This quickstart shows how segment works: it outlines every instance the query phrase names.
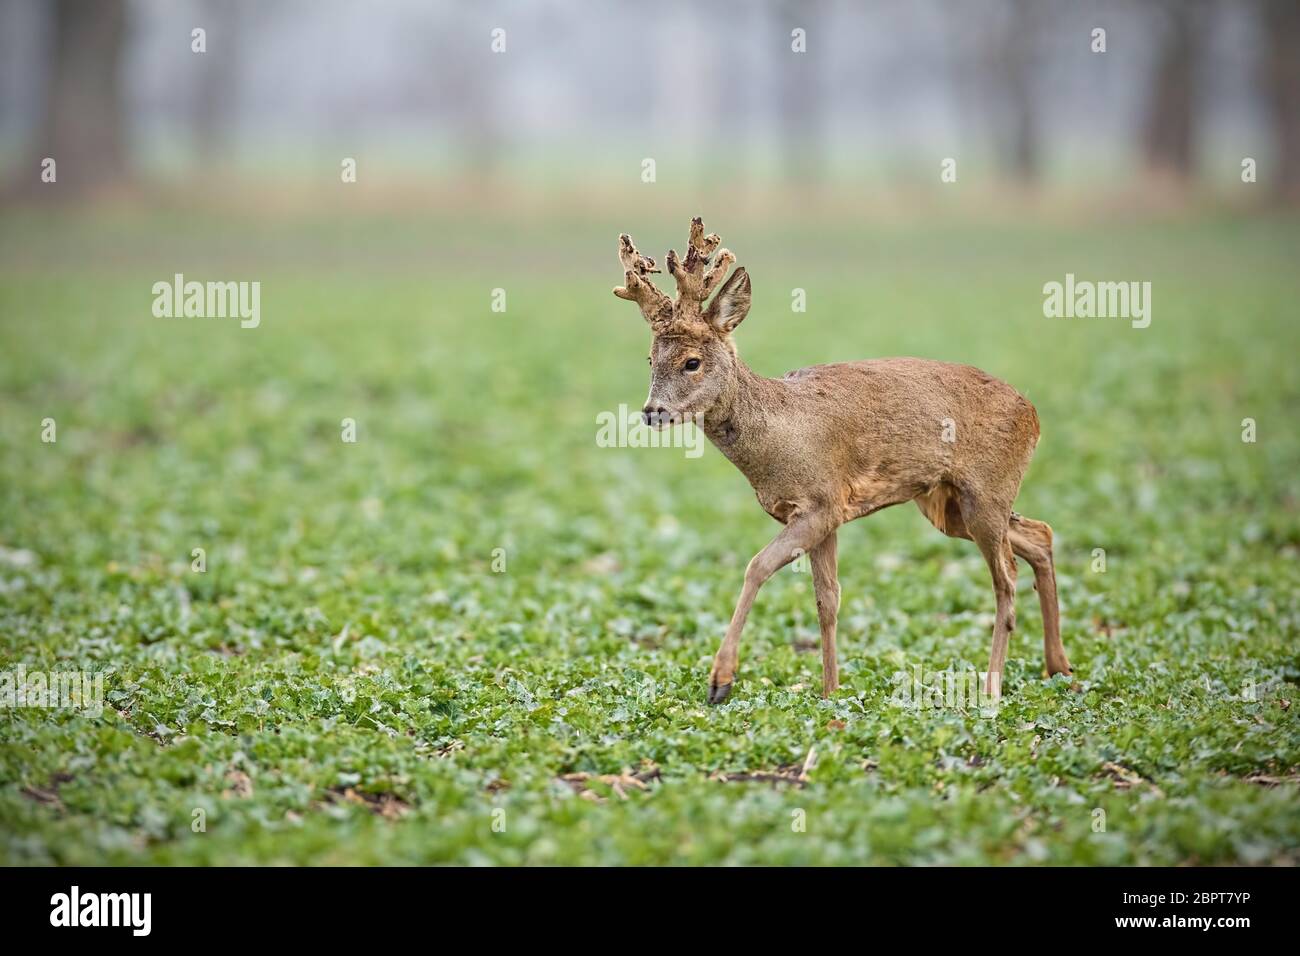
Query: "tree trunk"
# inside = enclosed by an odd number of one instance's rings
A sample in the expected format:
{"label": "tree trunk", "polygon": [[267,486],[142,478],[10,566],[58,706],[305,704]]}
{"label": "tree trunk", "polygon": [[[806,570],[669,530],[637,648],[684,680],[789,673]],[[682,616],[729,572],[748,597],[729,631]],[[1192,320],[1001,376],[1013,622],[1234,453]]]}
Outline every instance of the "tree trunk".
{"label": "tree trunk", "polygon": [[1006,149],[1008,166],[1020,184],[1029,185],[1037,181],[1040,171],[1038,126],[1034,95],[1039,76],[1036,70],[1035,56],[1039,25],[1034,4],[1042,0],[1018,0],[1013,5],[1013,15],[1008,21],[999,52],[1002,89],[1007,101],[1008,125]]}
{"label": "tree trunk", "polygon": [[25,172],[34,184],[38,181],[40,160],[49,156],[57,163],[57,185],[41,189],[38,194],[67,196],[83,195],[123,179],[127,170],[122,121],[120,66],[126,33],[125,0],[57,0],[52,4],[54,25],[44,128],[36,146],[37,164]]}
{"label": "tree trunk", "polygon": [[[828,36],[820,27],[825,23],[821,0],[807,0],[802,3],[784,2],[776,8],[777,48],[774,54],[783,65],[777,72],[777,81],[780,85],[777,97],[779,130],[784,177],[792,183],[815,181],[824,171],[822,105],[820,85],[821,60],[825,55]],[[791,31],[796,28],[805,29],[808,52],[797,53],[792,50]]]}
{"label": "tree trunk", "polygon": [[1282,196],[1293,201],[1300,201],[1300,4],[1295,0],[1267,0],[1264,10],[1265,41],[1267,45],[1264,67],[1265,95],[1274,133],[1276,173],[1271,178],[1275,188]]}
{"label": "tree trunk", "polygon": [[240,0],[210,0],[201,7],[202,17],[200,22],[207,30],[207,52],[195,58],[199,61],[191,120],[193,147],[198,166],[203,169],[213,169],[228,152],[228,139],[239,75],[240,30],[243,11]]}
{"label": "tree trunk", "polygon": [[1153,172],[1183,180],[1189,179],[1195,171],[1196,65],[1203,52],[1201,48],[1202,4],[1197,0],[1182,0],[1163,7],[1163,35],[1149,97],[1143,132],[1143,149],[1146,166]]}

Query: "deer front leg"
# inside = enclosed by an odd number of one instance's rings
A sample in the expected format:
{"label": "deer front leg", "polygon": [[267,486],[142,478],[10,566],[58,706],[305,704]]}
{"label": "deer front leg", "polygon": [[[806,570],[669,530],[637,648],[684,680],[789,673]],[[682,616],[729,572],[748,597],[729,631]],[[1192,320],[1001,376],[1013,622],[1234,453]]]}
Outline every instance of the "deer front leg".
{"label": "deer front leg", "polygon": [[823,675],[823,697],[828,698],[839,688],[836,643],[837,618],[840,601],[840,591],[837,574],[837,532],[832,531],[809,553],[820,628]]}
{"label": "deer front leg", "polygon": [[708,700],[712,704],[721,704],[728,696],[735,678],[740,637],[750,609],[761,585],[773,574],[800,554],[809,553],[834,529],[835,523],[828,515],[819,511],[793,517],[776,538],[753,557],[746,569],[743,588],[725,636],[711,668]]}

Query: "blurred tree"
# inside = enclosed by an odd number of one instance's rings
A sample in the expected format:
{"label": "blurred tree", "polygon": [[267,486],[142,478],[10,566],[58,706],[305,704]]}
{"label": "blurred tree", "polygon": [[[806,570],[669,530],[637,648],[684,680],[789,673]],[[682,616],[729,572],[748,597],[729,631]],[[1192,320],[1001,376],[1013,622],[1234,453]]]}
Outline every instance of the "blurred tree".
{"label": "blurred tree", "polygon": [[1039,179],[1040,170],[1039,126],[1034,93],[1040,81],[1036,54],[1043,6],[1041,0],[1011,0],[1008,15],[1002,18],[1002,26],[987,49],[989,74],[994,87],[993,95],[1002,101],[1002,126],[1000,143],[1003,165],[1020,184],[1031,185]]}
{"label": "blurred tree", "polygon": [[[749,188],[753,169],[751,161],[756,79],[751,57],[755,49],[762,49],[763,18],[744,18],[737,23],[726,8],[720,5],[711,5],[710,34],[718,45],[719,64],[716,78],[709,93],[709,126],[729,147],[724,159],[731,188],[737,192]],[[756,22],[759,28],[757,34],[754,29]]]}
{"label": "blurred tree", "polygon": [[1279,192],[1293,201],[1300,201],[1300,0],[1264,0],[1262,10],[1266,48],[1263,66],[1263,87],[1274,135],[1276,155],[1276,174],[1272,180]]}
{"label": "blurred tree", "polygon": [[239,74],[239,32],[244,12],[242,0],[203,0],[200,20],[207,31],[208,49],[202,56],[196,82],[191,120],[191,130],[196,157],[201,166],[210,166],[217,162],[226,150],[230,123],[235,110],[235,90]]}
{"label": "blurred tree", "polygon": [[[823,120],[823,97],[820,80],[823,63],[829,48],[828,35],[819,29],[825,22],[823,0],[781,0],[774,6],[776,34],[776,62],[783,65],[776,71],[778,121],[784,173],[789,181],[811,181],[819,176],[824,167]],[[796,29],[802,30],[806,52],[794,52],[792,32]]]}
{"label": "blurred tree", "polygon": [[501,42],[508,51],[508,35],[503,34],[499,42],[491,31],[497,28],[477,10],[453,5],[438,7],[428,23],[428,33],[421,38],[431,52],[428,82],[432,84],[432,99],[440,116],[442,126],[450,132],[451,142],[461,179],[466,183],[490,184],[497,176],[504,146],[501,91],[504,75],[510,68],[512,54],[493,52],[493,44]]}
{"label": "blurred tree", "polygon": [[1041,128],[1037,93],[1043,82],[1041,54],[1043,28],[1051,12],[1050,0],[988,0],[962,9],[966,16],[951,18],[951,28],[958,53],[952,75],[958,101],[968,99],[987,119],[995,158],[1004,175],[1023,185],[1034,185],[1041,176]]}
{"label": "blurred tree", "polygon": [[43,197],[82,195],[124,179],[126,171],[120,67],[127,30],[127,12],[124,0],[56,0],[48,7],[53,20],[53,38],[47,70],[47,97],[43,127],[35,144],[36,162],[20,174],[35,183],[41,157],[53,157],[57,164],[59,190],[33,190],[34,194]]}
{"label": "blurred tree", "polygon": [[1145,163],[1150,171],[1182,180],[1189,179],[1195,170],[1195,146],[1198,111],[1198,66],[1205,53],[1206,3],[1202,0],[1165,0],[1152,6],[1156,18],[1159,45],[1145,109],[1142,133],[1142,144]]}

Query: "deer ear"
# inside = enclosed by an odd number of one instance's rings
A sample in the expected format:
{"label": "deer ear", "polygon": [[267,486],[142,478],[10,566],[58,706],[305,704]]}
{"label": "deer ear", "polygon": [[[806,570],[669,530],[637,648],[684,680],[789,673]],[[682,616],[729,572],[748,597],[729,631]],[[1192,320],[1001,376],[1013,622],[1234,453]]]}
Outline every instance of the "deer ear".
{"label": "deer ear", "polygon": [[751,290],[750,279],[744,267],[739,267],[721,287],[709,306],[706,315],[707,321],[719,332],[727,334],[734,330],[745,318],[751,305]]}

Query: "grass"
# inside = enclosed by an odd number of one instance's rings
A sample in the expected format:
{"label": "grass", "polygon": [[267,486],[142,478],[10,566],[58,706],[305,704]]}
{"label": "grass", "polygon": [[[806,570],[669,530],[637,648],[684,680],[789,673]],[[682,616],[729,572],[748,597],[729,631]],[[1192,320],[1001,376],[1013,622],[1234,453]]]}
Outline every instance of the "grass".
{"label": "grass", "polygon": [[[984,666],[994,598],[974,547],[939,536],[910,505],[852,524],[841,533],[841,692],[823,702],[810,577],[786,569],[764,588],[744,636],[739,684],[725,707],[705,706],[706,674],[750,556],[776,532],[742,477],[711,447],[696,460],[677,449],[597,448],[596,413],[642,402],[647,334],[634,306],[614,300],[616,221],[570,222],[555,236],[537,224],[425,222],[12,218],[0,232],[0,667],[104,673],[107,709],[98,719],[73,709],[0,710],[0,861],[8,863],[776,863],[1271,864],[1300,862],[1297,519],[1300,391],[1296,222],[1227,218],[1103,227],[745,226],[707,216],[755,276],[755,308],[737,336],[745,358],[766,375],[821,361],[906,353],[973,363],[1015,384],[1037,404],[1045,433],[1016,509],[1054,525],[1066,644],[1077,678],[1041,679],[1041,620],[1024,568],[1002,707],[994,717],[963,707],[909,709],[892,701],[895,673]],[[262,327],[241,331],[236,320],[152,318],[150,285],[180,270],[193,277],[262,281]],[[1153,325],[1140,331],[1121,320],[1045,320],[1040,287],[1069,271],[1082,278],[1153,281]],[[686,211],[633,232],[644,249],[681,243]],[[808,313],[790,312],[791,288],[807,289]],[[490,312],[492,288],[507,289],[507,312]],[[340,441],[341,419],[357,420],[358,442]],[[40,442],[44,418],[56,419],[57,443]],[[192,549],[206,549],[206,572],[191,571]]]}

